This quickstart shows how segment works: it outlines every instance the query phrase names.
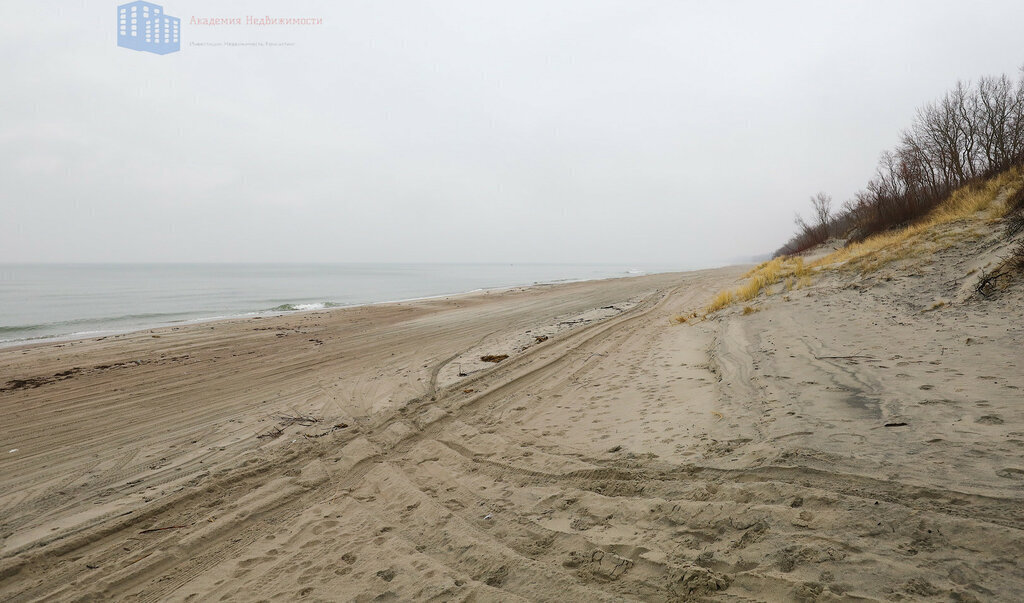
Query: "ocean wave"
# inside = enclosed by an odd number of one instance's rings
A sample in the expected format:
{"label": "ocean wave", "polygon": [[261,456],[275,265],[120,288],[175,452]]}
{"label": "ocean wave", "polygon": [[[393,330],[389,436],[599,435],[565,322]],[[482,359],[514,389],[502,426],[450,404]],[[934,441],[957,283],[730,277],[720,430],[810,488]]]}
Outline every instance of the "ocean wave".
{"label": "ocean wave", "polygon": [[[42,335],[7,338],[0,338],[0,344],[20,343],[58,339],[68,339],[83,338],[100,334],[108,333],[111,331],[97,330],[87,330],[68,333],[51,333]],[[4,334],[0,331],[0,335]]]}
{"label": "ocean wave", "polygon": [[43,323],[6,326],[0,324],[0,334],[28,332],[50,329],[59,329],[65,327],[73,327],[79,325],[90,325],[113,324],[126,321],[151,320],[165,319],[172,316],[177,317],[183,313],[143,313],[92,317],[88,317]]}
{"label": "ocean wave", "polygon": [[342,306],[344,304],[340,304],[333,302],[310,302],[306,303],[288,303],[280,305],[270,309],[269,311],[281,312],[300,311],[318,310]]}
{"label": "ocean wave", "polygon": [[10,326],[0,326],[0,334],[9,333],[13,333],[29,331],[34,331],[46,328],[49,325],[41,324],[32,324],[34,325]]}

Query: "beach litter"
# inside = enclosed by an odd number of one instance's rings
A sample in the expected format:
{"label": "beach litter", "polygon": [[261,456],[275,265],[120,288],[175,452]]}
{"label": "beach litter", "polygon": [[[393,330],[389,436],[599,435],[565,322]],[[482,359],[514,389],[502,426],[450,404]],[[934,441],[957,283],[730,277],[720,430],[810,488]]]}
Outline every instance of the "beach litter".
{"label": "beach litter", "polygon": [[320,438],[328,435],[338,430],[347,428],[349,424],[343,423],[339,423],[332,426],[331,430],[317,434],[303,434],[307,438]]}
{"label": "beach litter", "polygon": [[259,439],[273,439],[278,437],[283,434],[283,430],[278,427],[274,427],[274,428],[267,432],[259,434],[256,437]]}
{"label": "beach litter", "polygon": [[298,415],[294,416],[284,415],[279,415],[278,419],[279,419],[283,428],[295,424],[306,427],[312,426],[314,424],[320,422],[320,418],[312,416],[308,416]]}
{"label": "beach litter", "polygon": [[510,357],[506,354],[501,355],[487,355],[481,356],[481,360],[485,362],[498,363]]}

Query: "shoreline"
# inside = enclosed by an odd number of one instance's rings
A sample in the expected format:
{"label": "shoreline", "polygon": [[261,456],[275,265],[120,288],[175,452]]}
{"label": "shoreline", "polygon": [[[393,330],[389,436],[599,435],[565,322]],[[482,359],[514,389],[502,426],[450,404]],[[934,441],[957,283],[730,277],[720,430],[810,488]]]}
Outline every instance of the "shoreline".
{"label": "shoreline", "polygon": [[[680,274],[688,271],[656,271],[603,277],[599,278],[561,279],[550,281],[537,281],[527,284],[516,284],[474,289],[465,291],[400,299],[327,306],[320,308],[313,308],[289,310],[271,310],[251,311],[233,315],[221,315],[156,323],[128,328],[77,332],[59,335],[7,340],[0,339],[0,351],[38,345],[85,340],[100,337],[104,338],[144,331],[209,323],[213,322],[293,315],[308,312],[320,312],[386,304],[395,304],[483,293],[497,293],[518,288],[550,286],[564,284],[634,278],[659,274]],[[281,305],[305,305],[307,302],[289,303]],[[313,305],[330,302],[308,302]]]}

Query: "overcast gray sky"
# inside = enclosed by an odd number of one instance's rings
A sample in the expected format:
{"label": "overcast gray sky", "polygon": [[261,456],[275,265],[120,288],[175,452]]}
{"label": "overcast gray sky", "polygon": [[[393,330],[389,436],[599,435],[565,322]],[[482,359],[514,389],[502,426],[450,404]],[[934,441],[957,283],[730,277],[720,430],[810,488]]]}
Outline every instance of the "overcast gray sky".
{"label": "overcast gray sky", "polygon": [[[1022,2],[744,2],[384,0],[210,2],[165,0],[164,11],[182,19],[182,51],[162,56],[116,47],[116,2],[40,2],[9,0],[0,7],[0,261],[456,261],[656,263],[695,267],[774,250],[791,234],[793,213],[818,189],[844,200],[866,183],[882,150],[893,145],[919,105],[943,93],[958,80],[1015,71],[1024,60]],[[319,26],[200,26],[190,19],[249,15],[323,18]],[[278,47],[192,46],[194,42],[262,42],[292,43]]]}

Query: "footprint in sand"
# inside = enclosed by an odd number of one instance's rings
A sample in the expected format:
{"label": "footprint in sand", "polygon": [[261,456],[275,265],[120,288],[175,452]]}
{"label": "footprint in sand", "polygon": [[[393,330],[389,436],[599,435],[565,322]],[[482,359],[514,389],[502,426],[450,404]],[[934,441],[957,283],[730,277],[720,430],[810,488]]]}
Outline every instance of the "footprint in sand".
{"label": "footprint in sand", "polygon": [[829,440],[831,440],[843,443],[852,443],[856,444],[863,443],[866,439],[866,437],[860,434],[846,432],[842,433],[836,433],[829,436]]}
{"label": "footprint in sand", "polygon": [[995,425],[1000,425],[1004,423],[1004,420],[1000,416],[992,414],[993,415],[985,415],[980,417],[975,420],[975,422],[980,424]]}
{"label": "footprint in sand", "polygon": [[800,432],[795,432],[781,435],[771,438],[771,441],[776,441],[792,437],[796,437],[803,436],[813,435],[814,432],[802,431]]}
{"label": "footprint in sand", "polygon": [[1016,468],[1006,468],[999,470],[995,473],[1001,477],[1012,479],[1024,480],[1024,470]]}

